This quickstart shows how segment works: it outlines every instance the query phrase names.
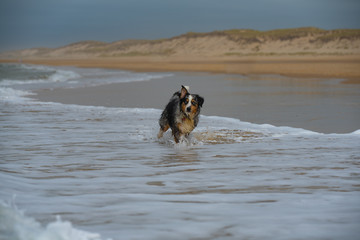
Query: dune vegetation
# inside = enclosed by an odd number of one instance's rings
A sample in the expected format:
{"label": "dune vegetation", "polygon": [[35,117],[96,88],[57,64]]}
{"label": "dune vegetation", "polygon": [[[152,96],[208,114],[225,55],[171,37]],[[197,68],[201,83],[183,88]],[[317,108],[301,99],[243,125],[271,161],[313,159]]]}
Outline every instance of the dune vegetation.
{"label": "dune vegetation", "polygon": [[21,58],[46,58],[61,57],[61,58],[116,57],[163,56],[161,57],[182,56],[210,56],[214,57],[229,56],[252,56],[297,55],[347,55],[360,54],[360,29],[347,29],[327,30],[311,27],[304,28],[281,29],[266,31],[260,31],[248,29],[235,29],[202,33],[191,32],[170,38],[153,40],[123,40],[110,43],[95,41],[83,41],[56,48],[36,48],[7,52],[0,54],[0,58],[4,59]]}

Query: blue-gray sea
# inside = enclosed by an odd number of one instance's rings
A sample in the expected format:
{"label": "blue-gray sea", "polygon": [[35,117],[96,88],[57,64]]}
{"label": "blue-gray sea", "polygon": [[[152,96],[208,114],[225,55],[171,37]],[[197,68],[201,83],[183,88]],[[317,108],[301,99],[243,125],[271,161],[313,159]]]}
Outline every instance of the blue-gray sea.
{"label": "blue-gray sea", "polygon": [[85,106],[38,101],[28,96],[41,89],[73,88],[123,82],[144,81],[166,77],[172,73],[137,73],[115,70],[66,68],[17,64],[0,64],[0,240],[35,240],[111,239],[115,240],[132,239],[339,239],[360,239],[360,130],[341,134],[327,134],[294,127],[278,127],[268,124],[257,124],[233,118],[201,115],[200,123],[187,141],[176,145],[168,131],[163,139],[157,140],[158,119],[162,109],[113,107]]}

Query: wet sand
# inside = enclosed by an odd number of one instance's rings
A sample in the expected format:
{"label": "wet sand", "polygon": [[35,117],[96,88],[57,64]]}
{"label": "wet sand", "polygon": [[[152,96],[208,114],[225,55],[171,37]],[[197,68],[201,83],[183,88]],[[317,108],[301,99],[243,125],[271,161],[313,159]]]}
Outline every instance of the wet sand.
{"label": "wet sand", "polygon": [[205,98],[202,114],[236,118],[248,122],[263,124],[271,124],[277,126],[286,126],[302,128],[324,133],[348,133],[360,129],[360,99],[359,95],[360,85],[356,84],[341,84],[341,80],[330,79],[285,77],[278,75],[252,75],[246,76],[235,74],[219,74],[193,73],[173,73],[173,76],[142,82],[121,83],[85,88],[45,90],[38,91],[36,98],[42,101],[61,102],[59,103],[112,107],[151,108],[162,109],[166,104],[174,91],[178,90],[181,85],[189,85],[191,93],[197,93]]}
{"label": "wet sand", "polygon": [[348,83],[360,83],[360,56],[356,55],[324,56],[321,55],[309,56],[294,55],[296,56],[254,56],[232,57],[193,57],[189,56],[179,57],[162,57],[160,56],[140,57],[104,58],[74,59],[48,58],[40,59],[23,59],[24,63],[38,64],[58,66],[74,66],[79,67],[102,68],[120,69],[133,71],[148,72],[164,71],[203,72],[237,74],[276,74],[299,77],[336,78],[346,79]]}

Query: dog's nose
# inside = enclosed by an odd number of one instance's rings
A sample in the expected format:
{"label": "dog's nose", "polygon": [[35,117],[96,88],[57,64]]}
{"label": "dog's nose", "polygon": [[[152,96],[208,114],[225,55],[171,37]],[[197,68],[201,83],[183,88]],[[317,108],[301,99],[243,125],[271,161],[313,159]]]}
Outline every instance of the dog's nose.
{"label": "dog's nose", "polygon": [[186,112],[189,112],[191,111],[191,106],[190,106],[189,107],[188,106],[186,110],[188,111]]}

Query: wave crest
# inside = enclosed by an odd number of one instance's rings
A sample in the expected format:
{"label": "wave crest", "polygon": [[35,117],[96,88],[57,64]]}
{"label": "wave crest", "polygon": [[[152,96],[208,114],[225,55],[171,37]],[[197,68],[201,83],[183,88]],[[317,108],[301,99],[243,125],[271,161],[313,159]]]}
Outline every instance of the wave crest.
{"label": "wave crest", "polygon": [[75,240],[73,239],[82,240],[101,240],[101,236],[97,233],[93,233],[77,229],[73,227],[71,222],[67,221],[62,221],[58,215],[56,221],[50,223],[44,227],[38,222],[34,219],[25,215],[22,211],[19,210],[14,206],[0,202],[0,239],[7,240]]}

